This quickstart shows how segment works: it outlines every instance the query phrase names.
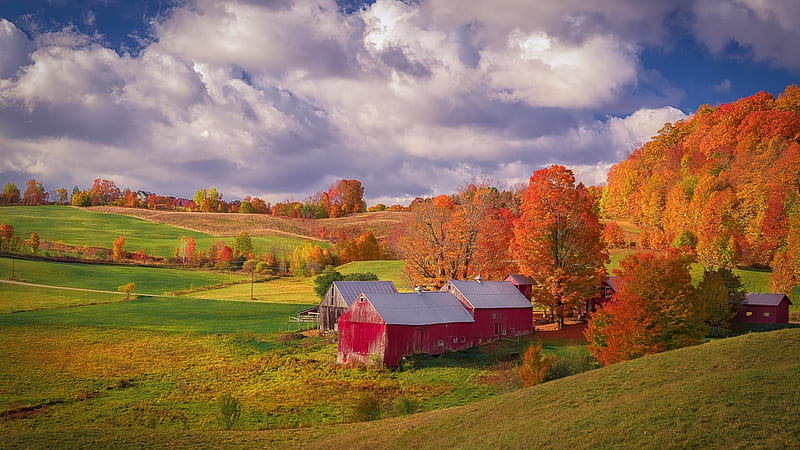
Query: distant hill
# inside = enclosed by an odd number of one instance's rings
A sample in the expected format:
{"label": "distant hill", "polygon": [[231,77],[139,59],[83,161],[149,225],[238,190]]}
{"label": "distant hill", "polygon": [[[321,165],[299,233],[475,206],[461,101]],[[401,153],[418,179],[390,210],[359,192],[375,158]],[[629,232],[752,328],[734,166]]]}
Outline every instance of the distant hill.
{"label": "distant hill", "polygon": [[644,228],[653,246],[668,245],[683,234],[684,242],[695,241],[698,254],[703,261],[713,264],[771,265],[777,250],[785,247],[787,235],[800,230],[800,207],[800,86],[790,86],[776,98],[764,92],[716,107],[704,105],[690,118],[664,127],[652,140],[633,152],[628,158],[611,168],[601,201],[602,212],[609,219],[630,221]]}
{"label": "distant hill", "polygon": [[765,333],[756,333],[649,356],[547,383],[460,407],[372,422],[326,427],[255,432],[202,432],[149,429],[103,429],[13,433],[5,437],[4,445],[32,448],[52,446],[95,447],[246,448],[280,447],[285,448],[573,448],[785,448],[796,446],[800,430],[800,382],[800,328]]}
{"label": "distant hill", "polygon": [[152,222],[170,225],[217,236],[234,236],[244,231],[252,236],[287,235],[318,240],[326,240],[322,235],[323,229],[325,237],[335,236],[339,230],[353,236],[369,231],[379,239],[385,239],[398,225],[406,220],[409,213],[403,212],[384,212],[363,213],[331,219],[301,219],[259,214],[180,212],[152,210],[147,209],[104,206],[87,208],[86,209],[136,217]]}

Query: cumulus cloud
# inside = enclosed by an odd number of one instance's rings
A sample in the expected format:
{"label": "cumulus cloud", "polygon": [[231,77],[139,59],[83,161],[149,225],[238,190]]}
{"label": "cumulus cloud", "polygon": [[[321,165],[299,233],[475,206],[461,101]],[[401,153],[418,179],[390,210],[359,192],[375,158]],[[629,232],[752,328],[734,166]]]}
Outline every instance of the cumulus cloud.
{"label": "cumulus cloud", "polygon": [[[87,186],[95,177],[111,178],[124,187],[188,196],[197,188],[216,186],[229,198],[256,195],[275,201],[303,198],[341,178],[358,178],[365,184],[368,198],[389,203],[450,191],[478,175],[510,185],[526,182],[533,170],[552,163],[569,165],[586,185],[604,182],[607,168],[657,132],[662,125],[686,117],[663,99],[676,97],[666,82],[654,93],[643,88],[659,76],[641,67],[642,46],[662,44],[667,32],[662,24],[675,5],[626,1],[507,2],[501,9],[490,2],[445,0],[413,2],[382,0],[347,14],[332,0],[263,2],[239,0],[195,0],[183,3],[152,24],[152,39],[133,55],[104,46],[100,37],[85,35],[72,28],[26,36],[11,22],[0,20],[0,144],[4,150],[0,178],[21,175],[43,179],[50,187]],[[764,23],[782,25],[778,9],[736,2]],[[716,52],[735,29],[721,25],[699,36]],[[740,39],[765,58],[772,54],[766,38],[745,33]],[[698,5],[695,9],[698,24],[720,17]],[[725,14],[737,18],[738,9]]]}

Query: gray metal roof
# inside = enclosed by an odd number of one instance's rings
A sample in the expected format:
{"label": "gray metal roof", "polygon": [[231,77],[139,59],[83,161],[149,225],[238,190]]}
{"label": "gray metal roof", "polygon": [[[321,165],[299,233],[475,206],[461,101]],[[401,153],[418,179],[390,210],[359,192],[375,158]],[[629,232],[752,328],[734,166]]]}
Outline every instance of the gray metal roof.
{"label": "gray metal roof", "polygon": [[401,325],[426,325],[446,323],[474,322],[473,318],[456,297],[446,292],[415,292],[413,293],[364,293],[367,299],[379,313],[384,320],[386,324]]}
{"label": "gray metal roof", "polygon": [[334,281],[333,284],[342,296],[348,306],[352,304],[355,299],[362,293],[397,293],[397,290],[392,281]]}
{"label": "gray metal roof", "polygon": [[616,292],[621,286],[622,281],[620,277],[612,276],[607,278],[607,284]]}
{"label": "gray metal roof", "polygon": [[744,304],[749,305],[772,306],[778,306],[782,300],[786,297],[789,304],[792,304],[786,295],[782,294],[772,293],[747,293]]}
{"label": "gray metal roof", "polygon": [[531,303],[512,283],[504,281],[470,281],[450,280],[441,290],[447,292],[450,286],[459,291],[464,298],[476,309],[501,308],[516,308],[531,307]]}
{"label": "gray metal roof", "polygon": [[510,274],[506,276],[506,280],[511,280],[518,285],[537,285],[536,281],[531,278],[521,274]]}

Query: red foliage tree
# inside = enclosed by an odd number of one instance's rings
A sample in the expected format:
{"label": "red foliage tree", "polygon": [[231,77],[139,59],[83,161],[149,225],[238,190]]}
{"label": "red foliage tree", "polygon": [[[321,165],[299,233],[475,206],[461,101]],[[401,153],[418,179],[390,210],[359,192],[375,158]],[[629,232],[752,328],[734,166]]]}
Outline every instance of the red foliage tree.
{"label": "red foliage tree", "polygon": [[620,262],[622,270],[616,272],[620,284],[611,301],[601,306],[591,319],[586,333],[590,351],[598,361],[605,365],[650,354],[682,347],[699,343],[707,331],[705,306],[696,295],[689,271],[690,258],[675,251],[664,253],[642,253],[631,255]]}
{"label": "red foliage tree", "polygon": [[95,179],[92,187],[90,191],[92,206],[107,205],[119,199],[121,195],[120,190],[113,181],[102,179]]}
{"label": "red foliage tree", "polygon": [[565,315],[575,309],[584,300],[593,296],[605,275],[604,263],[609,260],[601,238],[601,228],[597,214],[593,210],[593,198],[582,184],[576,185],[573,173],[564,166],[554,166],[534,172],[523,198],[520,217],[514,224],[514,237],[511,253],[517,261],[521,273],[539,282],[533,289],[533,301],[553,309],[561,327]]}

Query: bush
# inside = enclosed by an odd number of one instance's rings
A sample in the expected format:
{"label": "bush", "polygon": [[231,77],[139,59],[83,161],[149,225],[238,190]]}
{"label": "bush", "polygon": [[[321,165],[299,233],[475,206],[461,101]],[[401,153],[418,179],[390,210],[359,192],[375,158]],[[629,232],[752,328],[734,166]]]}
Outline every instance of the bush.
{"label": "bush", "polygon": [[573,375],[594,369],[600,366],[598,362],[587,352],[576,346],[568,346],[566,352],[561,356],[553,356],[550,362],[550,366],[546,374],[545,381],[548,381]]}
{"label": "bush", "polygon": [[354,420],[358,422],[370,421],[379,419],[381,414],[381,407],[376,397],[371,394],[367,394],[359,400],[354,409]]}
{"label": "bush", "polygon": [[219,399],[219,414],[221,423],[226,430],[230,430],[239,418],[241,414],[241,405],[239,401],[230,394],[226,393]]}
{"label": "bush", "polygon": [[542,345],[540,341],[534,344],[531,344],[522,357],[522,364],[516,370],[521,386],[526,388],[543,382],[550,367],[552,356],[546,357],[542,355]]}
{"label": "bush", "polygon": [[398,398],[394,401],[392,405],[392,409],[393,415],[398,416],[402,415],[411,414],[417,412],[418,406],[418,401],[411,397],[403,396]]}

